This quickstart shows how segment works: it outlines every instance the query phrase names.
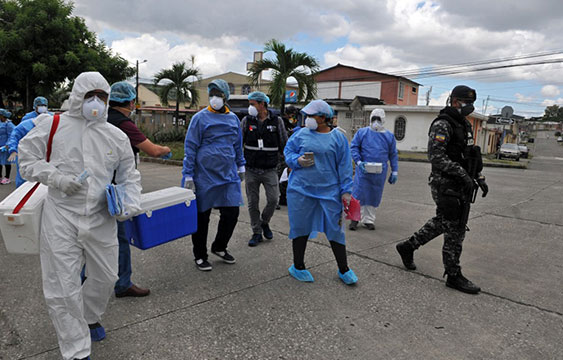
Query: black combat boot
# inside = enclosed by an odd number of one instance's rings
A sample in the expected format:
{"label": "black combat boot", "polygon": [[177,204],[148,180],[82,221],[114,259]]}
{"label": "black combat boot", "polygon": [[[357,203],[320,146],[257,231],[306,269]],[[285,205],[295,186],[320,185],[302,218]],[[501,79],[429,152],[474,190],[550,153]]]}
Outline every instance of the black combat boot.
{"label": "black combat boot", "polygon": [[407,240],[396,245],[396,248],[400,256],[405,267],[409,270],[416,270],[416,265],[414,264],[413,255],[415,250],[409,241]]}
{"label": "black combat boot", "polygon": [[446,286],[460,291],[466,293],[471,294],[475,294],[479,293],[481,289],[470,281],[464,277],[460,271],[457,275],[448,275],[447,277]]}

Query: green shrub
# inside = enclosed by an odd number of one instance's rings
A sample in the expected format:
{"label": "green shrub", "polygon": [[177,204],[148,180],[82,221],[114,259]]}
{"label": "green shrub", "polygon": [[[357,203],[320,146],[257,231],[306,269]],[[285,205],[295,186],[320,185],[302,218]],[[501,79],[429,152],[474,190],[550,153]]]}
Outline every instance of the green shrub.
{"label": "green shrub", "polygon": [[151,135],[154,137],[154,142],[157,143],[176,142],[180,142],[184,141],[186,133],[186,129],[183,127],[179,127],[177,130],[174,128],[164,131],[158,131]]}

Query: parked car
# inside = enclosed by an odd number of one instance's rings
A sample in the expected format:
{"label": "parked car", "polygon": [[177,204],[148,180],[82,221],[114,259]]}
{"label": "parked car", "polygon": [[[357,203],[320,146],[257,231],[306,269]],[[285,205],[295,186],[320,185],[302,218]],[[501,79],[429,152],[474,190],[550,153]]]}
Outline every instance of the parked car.
{"label": "parked car", "polygon": [[506,144],[501,145],[498,155],[499,159],[506,158],[513,159],[517,161],[519,161],[520,157],[520,152],[519,148],[517,144],[510,143],[506,143]]}
{"label": "parked car", "polygon": [[518,146],[520,153],[520,157],[524,158],[528,158],[529,152],[529,148],[524,144],[518,144]]}
{"label": "parked car", "polygon": [[557,139],[557,142],[563,142],[563,137],[559,136]]}

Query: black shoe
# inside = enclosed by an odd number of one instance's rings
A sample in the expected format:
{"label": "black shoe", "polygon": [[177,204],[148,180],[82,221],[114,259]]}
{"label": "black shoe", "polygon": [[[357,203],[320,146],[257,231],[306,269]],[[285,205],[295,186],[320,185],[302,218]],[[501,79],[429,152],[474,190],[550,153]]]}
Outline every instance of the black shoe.
{"label": "black shoe", "polygon": [[448,275],[446,283],[446,286],[460,291],[466,293],[471,294],[475,294],[479,293],[481,289],[477,286],[467,279],[460,272],[456,275]]}
{"label": "black shoe", "polygon": [[375,230],[375,228],[374,224],[368,223],[369,224],[364,224],[365,227],[369,230]]}
{"label": "black shoe", "polygon": [[263,241],[262,236],[261,234],[253,234],[252,238],[249,241],[248,246],[253,247],[257,246],[259,243]]}
{"label": "black shoe", "polygon": [[210,271],[212,270],[212,266],[211,265],[207,260],[201,259],[196,259],[195,262],[198,269],[202,271]]}
{"label": "black shoe", "polygon": [[224,262],[228,264],[233,264],[236,262],[235,258],[226,251],[212,251],[214,250],[210,251],[217,256],[223,259]]}
{"label": "black shoe", "polygon": [[262,223],[261,227],[262,227],[264,237],[269,240],[273,239],[273,234],[268,224]]}
{"label": "black shoe", "polygon": [[277,207],[274,209],[279,210],[281,209],[281,208],[279,204],[275,206]]}
{"label": "black shoe", "polygon": [[409,270],[416,270],[416,266],[413,259],[414,249],[411,244],[407,241],[405,241],[396,245],[396,248],[400,256],[405,267]]}
{"label": "black shoe", "polygon": [[357,231],[358,221],[351,221],[349,225],[349,230],[355,231],[356,229]]}

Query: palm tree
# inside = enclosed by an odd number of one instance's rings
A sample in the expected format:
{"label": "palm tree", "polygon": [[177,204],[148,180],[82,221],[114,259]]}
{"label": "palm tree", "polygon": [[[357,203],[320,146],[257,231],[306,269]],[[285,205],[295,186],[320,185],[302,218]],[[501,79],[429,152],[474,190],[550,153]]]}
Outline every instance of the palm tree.
{"label": "palm tree", "polygon": [[163,80],[168,80],[167,84],[164,84],[159,92],[160,99],[164,106],[168,106],[168,99],[176,99],[176,105],[175,116],[176,122],[176,129],[178,129],[179,109],[180,102],[190,101],[190,107],[196,106],[199,101],[199,94],[193,81],[189,81],[190,77],[200,78],[200,73],[198,69],[193,67],[188,68],[185,62],[178,63],[174,63],[171,69],[163,69],[155,75],[154,84],[156,85]]}
{"label": "palm tree", "polygon": [[315,58],[305,53],[295,52],[292,48],[288,48],[282,43],[275,39],[272,39],[265,44],[264,52],[275,52],[276,59],[265,59],[254,62],[248,72],[252,85],[257,86],[262,71],[270,69],[273,71],[273,78],[269,90],[272,103],[281,105],[280,110],[284,114],[285,104],[285,97],[286,83],[288,78],[292,77],[297,80],[298,88],[298,100],[312,100],[316,95],[316,83],[314,77],[319,68],[319,64]]}

